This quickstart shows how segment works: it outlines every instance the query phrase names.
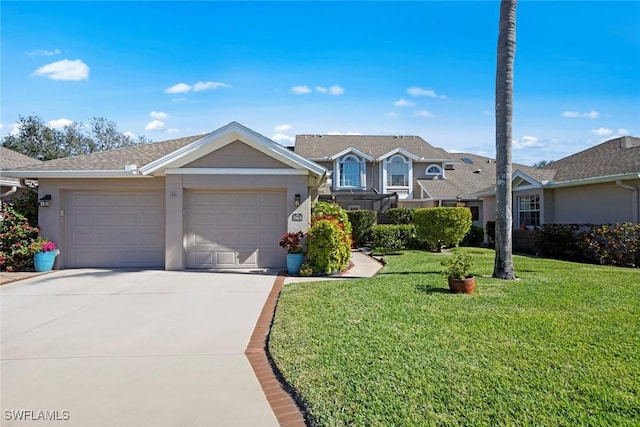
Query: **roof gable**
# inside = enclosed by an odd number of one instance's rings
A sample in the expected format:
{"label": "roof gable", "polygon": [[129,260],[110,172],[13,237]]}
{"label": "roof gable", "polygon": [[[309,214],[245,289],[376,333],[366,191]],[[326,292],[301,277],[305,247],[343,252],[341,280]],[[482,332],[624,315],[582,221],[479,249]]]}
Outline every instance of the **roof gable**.
{"label": "roof gable", "polygon": [[335,160],[344,156],[348,154],[353,154],[368,161],[373,161],[374,159],[370,156],[353,147],[349,147],[329,157],[329,160]]}

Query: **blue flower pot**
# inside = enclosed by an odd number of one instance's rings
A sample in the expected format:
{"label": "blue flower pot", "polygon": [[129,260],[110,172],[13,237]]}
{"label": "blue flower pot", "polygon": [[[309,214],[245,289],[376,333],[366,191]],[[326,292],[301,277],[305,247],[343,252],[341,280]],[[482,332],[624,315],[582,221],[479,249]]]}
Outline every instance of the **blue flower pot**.
{"label": "blue flower pot", "polygon": [[34,254],[34,264],[36,272],[43,272],[50,271],[53,267],[56,255],[57,255],[57,251],[48,251],[46,252],[39,252]]}
{"label": "blue flower pot", "polygon": [[304,261],[304,254],[300,253],[301,254],[287,254],[287,271],[289,275],[295,275],[299,274],[302,265]]}

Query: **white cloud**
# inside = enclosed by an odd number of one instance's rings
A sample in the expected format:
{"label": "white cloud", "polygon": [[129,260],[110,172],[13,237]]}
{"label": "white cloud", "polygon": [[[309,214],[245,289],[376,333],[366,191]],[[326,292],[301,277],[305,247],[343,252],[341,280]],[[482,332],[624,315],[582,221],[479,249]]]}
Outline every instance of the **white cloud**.
{"label": "white cloud", "polygon": [[171,101],[175,103],[183,103],[190,102],[187,98],[181,97],[177,98],[173,98]]}
{"label": "white cloud", "polygon": [[10,134],[11,135],[17,136],[19,134],[21,126],[19,122],[16,122],[11,125],[12,127]]}
{"label": "white cloud", "polygon": [[146,131],[151,131],[160,130],[164,129],[165,125],[164,123],[158,120],[153,120],[146,125],[145,128]]}
{"label": "white cloud", "polygon": [[613,134],[613,130],[612,130],[608,128],[600,127],[600,128],[592,130],[591,132],[595,135],[600,137],[604,137],[609,136]]}
{"label": "white cloud", "polygon": [[48,64],[37,69],[31,76],[37,76],[46,77],[55,80],[62,80],[75,81],[88,79],[89,75],[90,69],[86,63],[79,59],[71,61],[72,60],[65,59]]}
{"label": "white cloud", "polygon": [[596,119],[600,117],[601,116],[599,112],[592,110],[593,111],[583,113],[572,111],[567,111],[563,112],[561,116],[565,118],[583,118]]}
{"label": "white cloud", "polygon": [[155,119],[167,119],[171,117],[167,114],[163,112],[159,112],[153,111],[148,115],[152,118]]}
{"label": "white cloud", "polygon": [[621,128],[619,130],[618,128],[617,134],[621,135],[622,136],[629,135],[630,133],[627,129]]}
{"label": "white cloud", "polygon": [[191,86],[187,84],[183,83],[178,83],[166,89],[165,92],[168,93],[174,94],[179,93],[186,93],[190,91],[191,90]]}
{"label": "white cloud", "polygon": [[128,137],[132,139],[135,139],[136,138],[135,134],[134,134],[130,131],[127,131],[123,132],[123,135]]}
{"label": "white cloud", "polygon": [[435,117],[432,113],[426,110],[418,110],[414,112],[414,115],[418,117],[431,118]]}
{"label": "white cloud", "polygon": [[434,90],[430,89],[424,89],[420,87],[414,87],[409,87],[406,92],[412,96],[424,96],[433,98],[437,98],[446,99],[446,95],[438,95]]}
{"label": "white cloud", "polygon": [[301,85],[297,86],[293,86],[291,89],[291,91],[295,94],[299,95],[311,93],[312,91],[308,86],[304,85]]}
{"label": "white cloud", "polygon": [[325,87],[320,86],[316,86],[315,88],[317,92],[323,93],[327,93],[328,91],[329,90]]}
{"label": "white cloud", "polygon": [[395,117],[398,115],[394,112],[389,112],[384,115],[387,117]]}
{"label": "white cloud", "polygon": [[61,118],[57,120],[53,120],[48,122],[48,126],[54,129],[61,129],[73,123],[74,122],[70,120],[65,118]]}
{"label": "white cloud", "polygon": [[348,135],[346,136],[353,135],[363,135],[362,133],[358,132],[349,131],[345,133],[338,131],[332,131],[327,133],[329,135]]}
{"label": "white cloud", "polygon": [[220,88],[227,88],[231,86],[229,85],[221,82],[217,82],[209,81],[205,82],[199,81],[193,85],[193,91],[196,92],[206,90],[214,90]]}
{"label": "white cloud", "polygon": [[523,136],[523,137],[513,141],[513,146],[520,149],[531,148],[542,148],[546,146],[546,144],[539,141],[537,137],[531,136]]}
{"label": "white cloud", "polygon": [[167,128],[165,132],[168,134],[174,134],[182,132],[177,128]]}
{"label": "white cloud", "polygon": [[333,85],[329,87],[328,91],[330,95],[332,95],[336,96],[344,94],[345,90],[341,86],[337,85]]}
{"label": "white cloud", "polygon": [[281,133],[286,131],[292,129],[292,125],[290,124],[282,124],[274,127],[274,129],[277,133]]}
{"label": "white cloud", "polygon": [[406,99],[401,98],[394,102],[393,105],[399,107],[408,107],[415,106],[415,103],[410,101],[404,100]]}
{"label": "white cloud", "polygon": [[282,143],[294,143],[295,141],[295,137],[281,133],[277,133],[271,137],[271,139],[277,142]]}
{"label": "white cloud", "polygon": [[52,56],[57,55],[62,53],[60,49],[49,50],[39,49],[31,51],[27,52],[26,53],[27,56]]}
{"label": "white cloud", "polygon": [[3,127],[3,125],[0,121],[0,131]]}

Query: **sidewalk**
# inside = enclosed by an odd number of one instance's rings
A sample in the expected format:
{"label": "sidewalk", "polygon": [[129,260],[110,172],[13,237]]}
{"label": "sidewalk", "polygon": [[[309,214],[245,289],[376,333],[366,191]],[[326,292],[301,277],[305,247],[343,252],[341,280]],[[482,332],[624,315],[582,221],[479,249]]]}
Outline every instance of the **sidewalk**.
{"label": "sidewalk", "polygon": [[383,267],[381,263],[373,258],[357,250],[353,250],[351,254],[351,267],[346,271],[338,275],[329,277],[315,276],[310,277],[286,276],[284,280],[284,284],[306,282],[316,281],[337,280],[374,277]]}

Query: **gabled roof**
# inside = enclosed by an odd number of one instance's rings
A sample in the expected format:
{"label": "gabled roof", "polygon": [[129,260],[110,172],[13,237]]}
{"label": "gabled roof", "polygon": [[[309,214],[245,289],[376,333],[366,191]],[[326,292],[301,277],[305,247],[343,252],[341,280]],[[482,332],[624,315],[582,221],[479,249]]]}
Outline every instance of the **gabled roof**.
{"label": "gabled roof", "polygon": [[608,177],[614,177],[627,174],[640,174],[640,138],[626,136],[610,140],[580,152],[561,159],[544,166],[539,170],[555,170],[554,182],[558,183]]}
{"label": "gabled roof", "polygon": [[318,176],[323,176],[327,170],[317,164],[302,157],[273,141],[236,122],[232,122],[210,133],[146,144],[127,147],[109,151],[47,161],[18,168],[12,171],[12,176],[31,178],[48,177],[125,177],[151,175],[162,175],[169,168],[177,168],[238,139],[296,169],[305,169]]}
{"label": "gabled roof", "polygon": [[433,147],[419,136],[385,136],[363,135],[297,135],[294,149],[295,153],[312,160],[327,160],[347,148],[352,147],[376,160],[395,149],[400,148],[420,159],[433,160],[446,160],[450,158],[449,153],[442,149]]}
{"label": "gabled roof", "polygon": [[329,157],[329,160],[334,160],[341,157],[345,156],[347,154],[353,154],[359,157],[363,158],[368,161],[372,161],[375,159],[353,147],[349,147]]}
{"label": "gabled roof", "polygon": [[41,161],[10,149],[0,146],[0,170],[8,170],[17,168],[28,165],[37,163],[41,163]]}

